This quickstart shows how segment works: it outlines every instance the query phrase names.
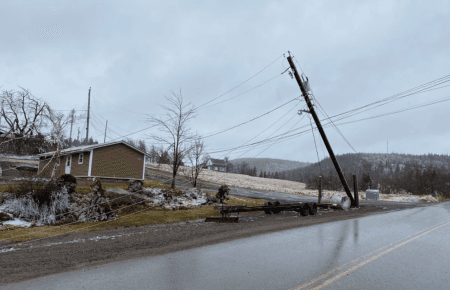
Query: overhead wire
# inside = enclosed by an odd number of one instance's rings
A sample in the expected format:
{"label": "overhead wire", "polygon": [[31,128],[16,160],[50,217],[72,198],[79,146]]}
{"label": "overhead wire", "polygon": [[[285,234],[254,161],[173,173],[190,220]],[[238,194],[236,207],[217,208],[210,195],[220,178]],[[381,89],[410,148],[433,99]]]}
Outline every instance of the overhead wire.
{"label": "overhead wire", "polygon": [[315,147],[318,160],[319,167],[321,174],[321,176],[323,176],[321,168],[320,160],[317,148],[314,132],[314,130],[310,116],[309,118],[311,127],[311,131],[313,135],[313,138]]}
{"label": "overhead wire", "polygon": [[[263,83],[252,88],[251,89],[244,92],[235,96],[222,101],[202,108],[200,109],[203,109],[211,107],[225,102],[236,98],[245,94],[271,81],[276,78],[281,76],[283,74],[277,74],[277,75],[264,82]],[[198,107],[197,109],[199,109]]]}
{"label": "overhead wire", "polygon": [[249,81],[258,75],[269,67],[281,58],[284,55],[281,55],[268,65],[246,80],[238,85],[234,87],[226,92],[215,98],[195,108],[198,109],[218,99],[232,91]]}
{"label": "overhead wire", "polygon": [[297,99],[298,98],[295,98],[267,112],[252,119],[241,123],[232,127],[229,128],[221,131],[217,133],[211,134],[204,137],[201,138],[204,139],[220,134],[238,127],[246,124],[260,118],[273,112],[284,106],[293,101]]}
{"label": "overhead wire", "polygon": [[[247,144],[249,142],[262,134],[272,127],[291,112],[296,106],[297,108],[298,103],[297,103],[290,109],[289,110],[289,111],[276,121],[274,122],[268,127],[262,131],[258,134],[253,137],[241,145],[241,146]],[[221,158],[228,154],[232,153],[234,150],[232,149],[228,152],[224,154]]]}
{"label": "overhead wire", "polygon": [[[239,87],[253,78],[269,67],[274,63],[284,56],[282,55],[276,59],[264,68],[243,82],[224,93],[217,97],[197,107],[194,109],[198,109],[214,101],[227,94],[235,89]],[[160,125],[156,124],[151,126],[150,126],[134,132],[124,135],[118,138],[112,139],[114,140],[133,135],[134,134],[150,129],[154,128]],[[213,135],[216,135],[221,133],[217,133]],[[229,128],[225,131],[230,130]],[[174,119],[172,118],[173,119],[168,119],[170,120]]]}
{"label": "overhead wire", "polygon": [[[268,137],[272,136],[274,134],[280,129],[288,123],[295,117],[298,115],[296,114],[292,117],[286,122],[275,131],[271,134]],[[253,147],[249,149],[240,155],[235,158],[239,158],[244,155],[250,151],[255,149],[256,147],[257,146],[253,146]]]}
{"label": "overhead wire", "polygon": [[[293,130],[292,129],[282,134],[269,138],[243,146],[241,147],[247,147],[255,145],[262,145],[266,143],[274,143],[291,139],[304,134],[310,131],[312,129],[309,129],[296,133],[292,133],[293,132],[305,126],[305,125]],[[351,121],[343,123],[336,123],[337,126],[347,124],[358,122],[360,121],[372,119],[394,114],[419,108],[450,100],[450,97],[446,97],[441,99],[413,106],[399,110],[394,111],[378,115]],[[207,152],[211,154],[224,152],[230,149],[218,149],[215,151]],[[323,127],[330,126],[330,122],[322,125]],[[284,136],[288,133],[291,133],[289,136]],[[346,116],[341,119],[347,118]]]}
{"label": "overhead wire", "polygon": [[[255,158],[267,150],[279,141],[275,141],[262,151],[253,157],[254,158]],[[298,124],[304,117],[303,115],[290,129],[283,134],[281,135],[283,136],[289,132],[289,130],[290,130]]]}

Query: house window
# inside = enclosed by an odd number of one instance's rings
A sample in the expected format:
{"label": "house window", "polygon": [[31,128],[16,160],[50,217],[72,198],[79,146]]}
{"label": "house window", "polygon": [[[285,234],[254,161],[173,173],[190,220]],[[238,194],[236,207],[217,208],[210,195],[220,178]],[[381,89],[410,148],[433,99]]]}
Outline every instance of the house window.
{"label": "house window", "polygon": [[56,158],[56,163],[58,167],[60,164],[60,159],[62,158]]}
{"label": "house window", "polygon": [[84,153],[80,153],[79,155],[78,164],[82,164],[84,159]]}
{"label": "house window", "polygon": [[213,168],[215,169],[213,170],[216,170],[217,172],[218,168],[217,166]]}
{"label": "house window", "polygon": [[67,156],[66,159],[67,161],[66,166],[71,166],[70,162],[71,160],[70,156]]}

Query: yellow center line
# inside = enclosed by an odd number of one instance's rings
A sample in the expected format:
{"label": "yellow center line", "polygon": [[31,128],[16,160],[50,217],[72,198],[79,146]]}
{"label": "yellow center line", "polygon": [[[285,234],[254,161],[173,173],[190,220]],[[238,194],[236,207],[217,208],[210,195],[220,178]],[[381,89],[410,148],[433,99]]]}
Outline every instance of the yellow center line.
{"label": "yellow center line", "polygon": [[448,223],[438,226],[422,234],[412,238],[404,242],[385,251],[367,260],[348,270],[332,278],[327,280],[323,283],[315,287],[309,289],[313,289],[316,290],[321,289],[325,287],[354,271],[369,263],[390,252],[412,241],[433,231],[450,223],[449,221]]}
{"label": "yellow center line", "polygon": [[[392,243],[390,244],[385,246],[379,249],[372,252],[352,261],[326,273],[305,283],[301,285],[291,289],[292,290],[300,290],[305,288],[331,275],[337,272],[350,265],[359,261],[363,258],[365,258],[388,247],[393,245]],[[396,248],[419,237],[418,235],[417,237],[416,237],[401,244],[391,249],[378,255],[375,259]],[[415,235],[419,233],[423,232],[433,227],[430,227],[416,233]],[[450,222],[448,222],[430,231],[428,232],[430,232],[440,227],[449,223],[450,223]],[[328,280],[324,282],[324,284],[328,281],[335,279],[333,278]],[[361,265],[366,262],[363,262],[357,266]],[[369,260],[372,261],[373,257]],[[420,236],[427,234],[425,233]],[[353,268],[349,270],[347,271],[349,271],[353,269]],[[341,275],[339,275],[335,277],[335,278],[339,276]],[[311,289],[315,289],[317,288],[313,288]],[[316,289],[320,289],[322,288],[318,288]],[[318,287],[322,285],[317,286]]]}

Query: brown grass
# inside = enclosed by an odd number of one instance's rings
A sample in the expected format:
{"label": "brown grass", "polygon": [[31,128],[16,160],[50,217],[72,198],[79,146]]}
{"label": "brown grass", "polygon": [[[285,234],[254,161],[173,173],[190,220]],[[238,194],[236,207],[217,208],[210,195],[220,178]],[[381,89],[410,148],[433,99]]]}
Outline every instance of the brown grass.
{"label": "brown grass", "polygon": [[[19,242],[40,238],[55,236],[75,231],[81,232],[102,230],[121,227],[131,227],[167,223],[179,222],[184,221],[200,219],[219,215],[218,211],[211,206],[201,206],[201,208],[172,211],[164,210],[160,207],[154,208],[146,208],[145,206],[135,207],[135,213],[122,213],[118,215],[118,219],[113,221],[89,222],[79,223],[68,225],[61,225],[45,226],[34,228],[30,228],[16,227],[11,230],[0,231],[0,240],[5,240]],[[230,196],[230,200],[226,202],[229,205],[241,205],[256,206],[263,205],[266,200]],[[146,181],[152,184],[159,185],[158,181]]]}

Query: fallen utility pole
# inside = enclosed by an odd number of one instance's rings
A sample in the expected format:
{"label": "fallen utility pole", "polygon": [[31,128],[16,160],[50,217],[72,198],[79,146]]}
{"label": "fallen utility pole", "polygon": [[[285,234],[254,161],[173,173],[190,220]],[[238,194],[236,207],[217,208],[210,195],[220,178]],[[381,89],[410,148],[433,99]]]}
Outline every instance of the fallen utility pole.
{"label": "fallen utility pole", "polygon": [[327,149],[330,157],[334,165],[340,179],[345,191],[351,202],[351,206],[355,206],[355,201],[351,193],[344,176],[341,170],[338,162],[335,156],[327,138],[320,122],[312,104],[310,100],[306,90],[295,66],[290,55],[287,58],[287,59],[294,74],[296,80],[301,90],[303,96],[309,109],[309,112],[312,116],[314,120],[322,138]]}

